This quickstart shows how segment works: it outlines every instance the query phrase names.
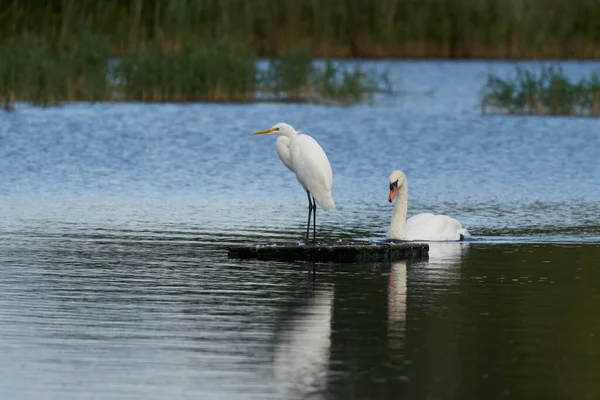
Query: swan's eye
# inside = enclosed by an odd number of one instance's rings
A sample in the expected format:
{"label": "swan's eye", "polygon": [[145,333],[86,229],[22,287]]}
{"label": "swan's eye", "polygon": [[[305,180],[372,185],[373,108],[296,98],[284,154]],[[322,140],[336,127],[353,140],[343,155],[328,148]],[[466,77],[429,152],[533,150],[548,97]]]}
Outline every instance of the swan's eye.
{"label": "swan's eye", "polygon": [[397,187],[398,181],[398,180],[392,183],[390,183],[390,190],[395,189],[393,188]]}

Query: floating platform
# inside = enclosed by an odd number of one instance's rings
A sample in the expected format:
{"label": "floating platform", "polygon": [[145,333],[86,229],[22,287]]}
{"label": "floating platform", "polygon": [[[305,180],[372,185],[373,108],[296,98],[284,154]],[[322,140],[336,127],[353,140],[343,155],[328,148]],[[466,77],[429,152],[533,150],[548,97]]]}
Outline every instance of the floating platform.
{"label": "floating platform", "polygon": [[428,256],[429,247],[427,243],[407,242],[335,242],[331,243],[312,243],[276,244],[241,246],[228,246],[228,258],[280,261],[302,261],[348,263],[361,262],[379,262],[403,260]]}

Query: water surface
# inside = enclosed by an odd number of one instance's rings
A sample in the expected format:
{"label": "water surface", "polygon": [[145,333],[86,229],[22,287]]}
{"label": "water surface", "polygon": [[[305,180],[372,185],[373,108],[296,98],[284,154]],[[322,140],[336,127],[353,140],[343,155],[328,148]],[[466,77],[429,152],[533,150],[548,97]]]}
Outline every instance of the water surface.
{"label": "water surface", "polygon": [[[488,72],[509,73],[511,64],[467,62],[380,62],[372,65],[390,68],[402,96],[352,108],[286,104],[210,105],[81,104],[44,109],[20,105],[14,113],[0,115],[0,395],[10,399],[74,398],[419,398],[593,398],[600,390],[598,327],[600,235],[600,121],[588,118],[481,116],[477,93]],[[227,244],[302,241],[307,200],[299,184],[275,155],[274,138],[250,136],[251,131],[267,128],[283,120],[314,136],[326,150],[333,168],[336,211],[318,213],[319,238],[383,239],[394,207],[387,202],[388,176],[393,169],[404,169],[409,181],[409,214],[432,212],[448,214],[460,220],[475,236],[469,244],[432,244],[430,260],[385,264],[317,265],[315,282],[308,264],[228,260],[224,248]],[[579,77],[600,64],[566,63],[564,71]]]}

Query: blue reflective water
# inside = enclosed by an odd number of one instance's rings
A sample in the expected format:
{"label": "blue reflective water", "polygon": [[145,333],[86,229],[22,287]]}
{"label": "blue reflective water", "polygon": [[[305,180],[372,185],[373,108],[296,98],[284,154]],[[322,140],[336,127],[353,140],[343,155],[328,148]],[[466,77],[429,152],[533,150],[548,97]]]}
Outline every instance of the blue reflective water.
{"label": "blue reflective water", "polygon": [[[598,277],[594,267],[600,253],[600,120],[586,118],[481,116],[478,92],[488,72],[510,74],[512,64],[473,62],[384,62],[367,63],[376,68],[389,68],[399,96],[352,108],[288,104],[212,105],[79,104],[45,109],[19,105],[14,113],[0,113],[0,325],[0,391],[6,398],[187,398],[270,398],[323,397],[370,398],[404,394],[417,398],[518,397],[560,390],[541,383],[558,375],[571,378],[559,389],[585,399],[600,379],[596,372],[577,373],[575,365],[591,365],[598,360],[596,313],[588,305],[599,299],[596,287],[588,283]],[[409,214],[428,212],[445,213],[459,219],[474,235],[474,243],[433,248],[429,262],[396,266],[372,265],[321,265],[316,283],[311,283],[305,265],[228,260],[223,246],[233,243],[302,240],[306,218],[306,197],[298,183],[276,156],[273,137],[249,134],[284,120],[316,138],[328,154],[334,174],[333,193],[338,208],[328,213],[318,210],[318,235],[322,238],[384,238],[393,208],[387,201],[389,172],[400,167],[409,180]],[[600,66],[593,63],[565,63],[565,72],[578,77]],[[578,343],[549,351],[562,333]],[[580,325],[577,339],[565,326]]]}

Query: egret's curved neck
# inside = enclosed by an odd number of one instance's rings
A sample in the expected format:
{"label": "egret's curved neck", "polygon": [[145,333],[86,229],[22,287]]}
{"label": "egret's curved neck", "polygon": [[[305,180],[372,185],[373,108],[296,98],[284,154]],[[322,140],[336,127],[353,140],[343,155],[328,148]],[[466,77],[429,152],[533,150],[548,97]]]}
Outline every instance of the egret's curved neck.
{"label": "egret's curved neck", "polygon": [[292,129],[283,129],[279,131],[278,134],[281,137],[285,137],[291,139],[297,136],[298,134],[296,130]]}
{"label": "egret's curved neck", "polygon": [[280,135],[276,142],[276,151],[279,157],[282,162],[289,170],[294,171],[291,160],[290,147],[291,139],[287,136]]}
{"label": "egret's curved neck", "polygon": [[408,184],[406,180],[398,189],[397,197],[388,234],[388,239],[392,239],[405,240],[406,238],[405,231],[405,227],[407,212],[408,188]]}
{"label": "egret's curved neck", "polygon": [[278,133],[279,136],[276,142],[276,151],[280,159],[287,168],[293,172],[294,170],[291,160],[290,145],[293,139],[298,135],[296,131],[292,128],[282,128]]}

